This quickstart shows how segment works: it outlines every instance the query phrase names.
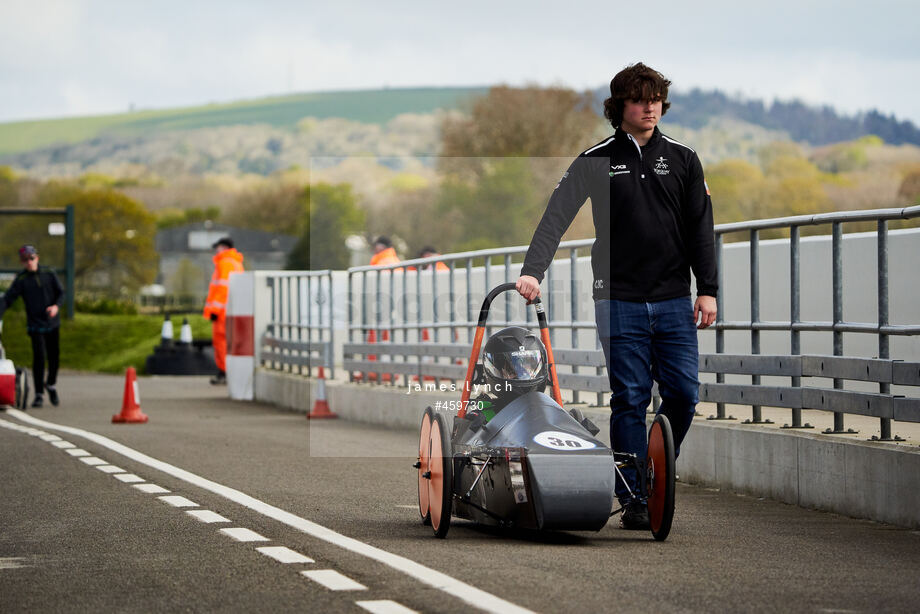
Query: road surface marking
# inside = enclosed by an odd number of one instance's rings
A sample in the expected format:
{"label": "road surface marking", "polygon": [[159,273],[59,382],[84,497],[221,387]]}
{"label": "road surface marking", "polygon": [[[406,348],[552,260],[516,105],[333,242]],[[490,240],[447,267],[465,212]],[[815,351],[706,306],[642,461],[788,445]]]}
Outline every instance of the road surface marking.
{"label": "road surface marking", "polygon": [[238,541],[243,542],[266,541],[270,541],[269,539],[247,528],[225,528],[220,530],[221,532]]}
{"label": "road surface marking", "polygon": [[331,590],[335,591],[352,590],[366,590],[365,586],[334,570],[328,569],[324,570],[316,570],[302,571],[301,574]]}
{"label": "road surface marking", "polygon": [[184,497],[176,495],[171,495],[169,496],[164,496],[158,497],[158,499],[174,507],[198,507],[198,504]]}
{"label": "road surface marking", "polygon": [[210,510],[187,510],[186,513],[205,523],[217,523],[230,522],[230,520]]}
{"label": "road surface marking", "polygon": [[59,436],[51,434],[44,434],[39,436],[40,439],[44,441],[49,442],[61,441],[61,438]]}
{"label": "road surface marking", "polygon": [[123,473],[112,476],[119,480],[126,483],[138,483],[146,481],[138,475],[127,473]]}
{"label": "road surface marking", "polygon": [[[396,505],[395,507],[399,508],[408,509],[418,510],[420,505],[416,504],[414,505]],[[370,603],[372,602],[367,602]]]}
{"label": "road surface marking", "polygon": [[81,457],[90,456],[90,453],[88,451],[78,448],[73,449],[69,449],[65,451],[72,456],[77,457]]}
{"label": "road surface marking", "polygon": [[371,601],[357,601],[356,605],[374,614],[418,614],[417,612],[406,607],[392,600],[375,600]]}
{"label": "road surface marking", "polygon": [[132,485],[133,487],[143,492],[150,494],[154,494],[169,493],[170,491],[162,487],[155,484],[146,483]]}
{"label": "road surface marking", "polygon": [[334,531],[326,527],[266,503],[237,490],[207,479],[175,466],[149,456],[108,438],[86,430],[56,424],[38,419],[18,410],[10,409],[8,415],[29,424],[50,428],[81,437],[142,464],[220,496],[314,537],[388,566],[434,588],[438,589],[482,610],[504,614],[533,614],[529,610],[403,556],[392,553]]}
{"label": "road surface marking", "polygon": [[27,567],[29,566],[20,562],[27,559],[23,557],[0,557],[0,570],[7,569],[15,569]]}
{"label": "road surface marking", "polygon": [[256,548],[257,551],[282,563],[312,563],[316,561],[291,549],[284,546],[267,546]]}
{"label": "road surface marking", "polygon": [[124,473],[124,469],[123,469],[114,465],[105,464],[107,465],[97,465],[96,468],[101,471],[105,473],[116,474],[120,474]]}
{"label": "road surface marking", "polygon": [[86,457],[80,458],[81,461],[91,466],[108,464],[108,461],[96,457],[90,456]]}
{"label": "road surface marking", "polygon": [[76,448],[75,444],[69,442],[67,441],[62,440],[53,442],[52,441],[52,445],[58,448],[63,449],[67,449]]}

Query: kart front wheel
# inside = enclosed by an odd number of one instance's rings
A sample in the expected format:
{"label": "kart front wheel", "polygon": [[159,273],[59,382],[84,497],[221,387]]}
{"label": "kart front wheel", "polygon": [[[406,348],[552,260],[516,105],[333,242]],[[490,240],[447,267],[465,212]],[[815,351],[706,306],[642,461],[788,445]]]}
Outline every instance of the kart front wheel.
{"label": "kart front wheel", "polygon": [[444,538],[449,530],[451,516],[452,496],[452,455],[450,433],[446,426],[446,421],[441,414],[432,413],[431,427],[429,442],[429,471],[428,490],[429,509],[431,524],[435,537]]}
{"label": "kart front wheel", "polygon": [[658,414],[649,430],[647,463],[648,507],[651,530],[655,540],[662,541],[666,539],[671,529],[675,504],[675,450],[671,426],[666,416]]}

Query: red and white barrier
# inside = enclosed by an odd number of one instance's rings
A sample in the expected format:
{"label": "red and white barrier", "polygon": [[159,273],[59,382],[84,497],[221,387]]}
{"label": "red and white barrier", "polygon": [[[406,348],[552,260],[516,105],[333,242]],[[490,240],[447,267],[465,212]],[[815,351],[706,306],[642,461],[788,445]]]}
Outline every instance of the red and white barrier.
{"label": "red and white barrier", "polygon": [[255,346],[255,324],[254,320],[255,300],[255,275],[251,272],[231,273],[229,280],[229,290],[227,308],[227,323],[228,349],[226,361],[226,374],[229,397],[236,400],[254,400]]}

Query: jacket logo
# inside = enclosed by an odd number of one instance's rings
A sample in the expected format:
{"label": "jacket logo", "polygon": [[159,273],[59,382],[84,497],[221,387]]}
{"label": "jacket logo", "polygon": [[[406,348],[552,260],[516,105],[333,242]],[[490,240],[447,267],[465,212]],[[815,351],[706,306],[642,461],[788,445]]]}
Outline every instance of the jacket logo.
{"label": "jacket logo", "polygon": [[554,189],[558,189],[562,182],[563,181],[567,178],[569,174],[567,170],[556,185]]}
{"label": "jacket logo", "polygon": [[603,289],[604,287],[604,280],[602,279],[596,279],[594,282],[594,289]]}
{"label": "jacket logo", "polygon": [[612,177],[616,175],[625,174],[629,173],[629,171],[626,164],[620,164],[616,165],[611,165],[610,168],[609,176]]}
{"label": "jacket logo", "polygon": [[656,161],[656,164],[654,168],[655,173],[662,175],[669,175],[669,168],[667,163],[667,159],[663,157],[659,157]]}

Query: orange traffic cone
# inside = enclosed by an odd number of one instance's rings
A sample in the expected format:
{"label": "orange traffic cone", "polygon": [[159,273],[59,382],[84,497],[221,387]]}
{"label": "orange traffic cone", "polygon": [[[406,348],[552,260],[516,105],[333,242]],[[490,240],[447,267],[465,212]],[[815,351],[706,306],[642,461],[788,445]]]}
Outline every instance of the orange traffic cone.
{"label": "orange traffic cone", "polygon": [[324,366],[318,366],[318,390],[317,397],[311,412],[306,415],[307,419],[325,419],[336,418],[339,416],[330,410],[326,397],[326,391],[324,371]]}
{"label": "orange traffic cone", "polygon": [[[381,333],[381,341],[385,343],[390,341],[390,335],[388,329],[383,329]],[[382,373],[381,375],[382,381],[387,382],[392,382],[392,373]],[[381,362],[390,362],[390,356],[385,355],[381,357]]]}
{"label": "orange traffic cone", "polygon": [[139,394],[135,368],[133,367],[127,367],[126,376],[125,388],[121,413],[112,417],[112,423],[146,423],[149,417],[142,412],[139,403]]}

